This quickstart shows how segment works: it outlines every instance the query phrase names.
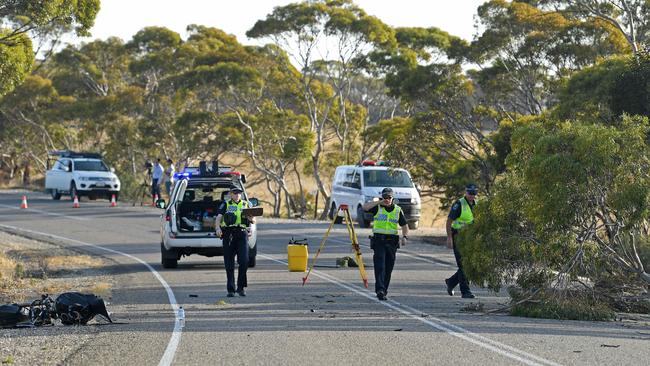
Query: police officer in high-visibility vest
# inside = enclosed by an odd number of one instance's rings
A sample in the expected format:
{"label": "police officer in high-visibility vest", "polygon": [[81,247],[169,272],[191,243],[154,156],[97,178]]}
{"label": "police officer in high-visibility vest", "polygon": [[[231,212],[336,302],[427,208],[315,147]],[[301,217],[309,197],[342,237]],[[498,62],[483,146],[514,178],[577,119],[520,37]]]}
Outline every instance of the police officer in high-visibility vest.
{"label": "police officer in high-visibility vest", "polygon": [[[255,217],[242,217],[242,209],[250,207],[249,202],[241,199],[242,189],[237,186],[232,186],[230,190],[230,198],[222,203],[218,210],[216,219],[216,235],[222,238],[224,254],[224,260],[227,277],[227,296],[232,297],[237,293],[241,296],[246,296],[245,287],[247,287],[247,278],[246,274],[248,266],[248,255],[249,251],[248,238],[250,235],[250,224],[255,223]],[[238,269],[238,273],[236,287],[234,278],[235,256],[237,257]]]}
{"label": "police officer in high-visibility vest", "polygon": [[[367,202],[363,206],[364,210],[374,215],[373,224],[373,235],[371,239],[371,247],[374,251],[373,260],[375,279],[375,292],[379,300],[387,300],[387,293],[395,261],[397,248],[405,245],[408,238],[408,226],[403,212],[401,208],[393,202],[394,196],[394,191],[390,188],[384,188],[381,193],[382,197],[378,200]],[[398,230],[401,226],[402,234],[401,239]]]}
{"label": "police officer in high-visibility vest", "polygon": [[458,269],[455,274],[445,280],[447,292],[450,296],[454,296],[454,288],[459,284],[462,298],[475,298],[470,289],[467,279],[464,274],[461,259],[461,254],[456,245],[456,237],[459,231],[468,225],[472,224],[474,219],[472,211],[476,203],[476,198],[478,190],[475,184],[467,184],[465,191],[465,195],[454,203],[448,216],[446,224],[447,242],[447,247],[453,249]]}

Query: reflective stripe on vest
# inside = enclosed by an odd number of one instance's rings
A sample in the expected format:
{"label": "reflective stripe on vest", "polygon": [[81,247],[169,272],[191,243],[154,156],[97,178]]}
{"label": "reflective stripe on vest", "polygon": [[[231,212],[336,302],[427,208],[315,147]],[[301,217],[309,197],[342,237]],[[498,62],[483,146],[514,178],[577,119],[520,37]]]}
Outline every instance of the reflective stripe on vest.
{"label": "reflective stripe on vest", "polygon": [[383,206],[379,206],[377,212],[374,217],[373,229],[373,233],[393,235],[398,235],[399,217],[401,210],[399,206],[395,205],[395,208],[389,213]]}
{"label": "reflective stripe on vest", "polygon": [[461,229],[465,226],[473,223],[473,214],[470,206],[465,197],[462,197],[459,201],[461,204],[461,215],[457,219],[452,222],[452,228],[457,230]]}
{"label": "reflective stripe on vest", "polygon": [[231,200],[228,200],[226,204],[226,213],[230,212],[234,213],[236,217],[236,221],[234,225],[226,226],[229,227],[245,227],[245,225],[242,225],[241,220],[242,209],[244,208],[248,208],[248,201],[241,200],[237,203],[235,203]]}

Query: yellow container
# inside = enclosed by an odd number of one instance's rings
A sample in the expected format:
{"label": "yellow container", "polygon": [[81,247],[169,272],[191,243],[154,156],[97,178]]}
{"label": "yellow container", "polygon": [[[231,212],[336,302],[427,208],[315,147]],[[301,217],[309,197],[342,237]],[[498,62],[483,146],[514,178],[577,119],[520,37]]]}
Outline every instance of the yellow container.
{"label": "yellow container", "polygon": [[288,268],[290,272],[304,272],[307,270],[308,262],[308,245],[302,245],[290,244],[287,246],[288,260]]}

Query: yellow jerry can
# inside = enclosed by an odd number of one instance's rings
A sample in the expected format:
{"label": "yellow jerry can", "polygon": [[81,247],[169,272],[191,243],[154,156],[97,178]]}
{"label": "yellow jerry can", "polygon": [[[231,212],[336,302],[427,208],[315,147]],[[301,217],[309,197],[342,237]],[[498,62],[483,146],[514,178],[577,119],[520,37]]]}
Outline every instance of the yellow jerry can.
{"label": "yellow jerry can", "polygon": [[288,259],[288,268],[290,272],[304,272],[307,270],[308,262],[308,245],[305,238],[304,242],[300,241],[295,241],[291,239],[287,247]]}

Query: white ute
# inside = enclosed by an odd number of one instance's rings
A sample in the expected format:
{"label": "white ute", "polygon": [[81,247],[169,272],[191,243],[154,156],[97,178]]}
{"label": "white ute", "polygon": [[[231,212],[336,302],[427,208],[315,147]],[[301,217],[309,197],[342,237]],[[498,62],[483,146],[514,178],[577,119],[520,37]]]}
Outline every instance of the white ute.
{"label": "white ute", "polygon": [[[222,239],[215,235],[215,218],[217,214],[217,210],[223,201],[229,199],[230,186],[234,184],[243,188],[242,199],[250,201],[251,206],[257,206],[260,202],[255,198],[248,198],[244,187],[245,175],[231,171],[229,167],[218,167],[214,162],[211,170],[207,170],[207,166],[202,161],[199,168],[190,167],[181,172],[175,174],[176,182],[170,196],[170,200],[167,205],[163,199],[156,202],[157,206],[165,209],[165,213],[161,216],[161,263],[164,268],[176,268],[181,257],[195,254],[210,257],[223,255]],[[257,233],[255,224],[251,224],[251,235],[249,239],[249,267],[255,267],[257,250]]]}
{"label": "white ute", "polygon": [[72,199],[75,196],[87,196],[93,199],[100,197],[110,199],[112,195],[119,196],[121,183],[113,168],[109,168],[102,159],[101,155],[93,153],[79,153],[71,151],[56,151],[49,154],[58,157],[53,166],[46,171],[45,180],[45,189],[46,193],[50,193],[54,200],[59,200],[62,194],[69,194]]}

